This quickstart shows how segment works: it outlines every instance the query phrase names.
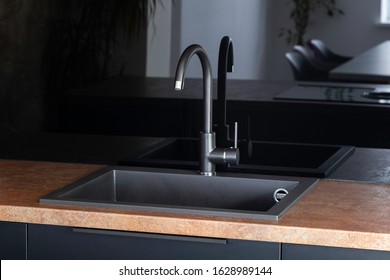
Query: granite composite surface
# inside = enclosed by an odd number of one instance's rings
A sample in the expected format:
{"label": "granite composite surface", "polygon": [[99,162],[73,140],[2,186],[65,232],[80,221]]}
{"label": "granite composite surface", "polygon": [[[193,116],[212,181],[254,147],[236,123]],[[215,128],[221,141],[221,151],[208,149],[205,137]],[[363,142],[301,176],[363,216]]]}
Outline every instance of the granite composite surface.
{"label": "granite composite surface", "polygon": [[329,246],[390,251],[390,206],[387,202],[390,198],[390,186],[386,184],[322,180],[279,221],[270,221],[194,215],[183,215],[136,211],[65,206],[39,205],[39,198],[103,167],[98,165],[6,160],[0,160],[0,221],[5,221],[117,230],[224,238]]}

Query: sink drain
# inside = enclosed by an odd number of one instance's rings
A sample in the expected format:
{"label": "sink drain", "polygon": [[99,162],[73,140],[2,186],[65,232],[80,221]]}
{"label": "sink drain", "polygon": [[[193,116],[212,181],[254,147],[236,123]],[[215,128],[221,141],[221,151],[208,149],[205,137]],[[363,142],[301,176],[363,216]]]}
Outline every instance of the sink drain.
{"label": "sink drain", "polygon": [[288,193],[288,191],[287,190],[283,188],[278,188],[280,189],[275,190],[273,194],[273,197],[274,201],[278,202],[285,197]]}

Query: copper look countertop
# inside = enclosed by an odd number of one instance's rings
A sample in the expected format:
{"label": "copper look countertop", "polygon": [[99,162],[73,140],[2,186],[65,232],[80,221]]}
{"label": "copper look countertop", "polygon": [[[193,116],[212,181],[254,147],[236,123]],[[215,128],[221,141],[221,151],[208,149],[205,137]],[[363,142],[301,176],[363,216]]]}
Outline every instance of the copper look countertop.
{"label": "copper look countertop", "polygon": [[367,183],[347,181],[322,180],[278,221],[270,221],[194,215],[184,215],[111,209],[90,208],[74,206],[39,205],[39,198],[103,167],[102,165],[62,163],[9,160],[0,160],[0,221],[46,224],[55,225],[155,233],[238,239],[340,247],[381,250],[390,251],[390,203],[390,185],[377,183]]}

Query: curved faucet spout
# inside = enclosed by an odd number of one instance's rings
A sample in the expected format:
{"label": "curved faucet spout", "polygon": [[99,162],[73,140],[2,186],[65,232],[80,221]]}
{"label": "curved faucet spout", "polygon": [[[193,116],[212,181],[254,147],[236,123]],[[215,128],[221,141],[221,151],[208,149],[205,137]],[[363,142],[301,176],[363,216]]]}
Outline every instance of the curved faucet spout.
{"label": "curved faucet spout", "polygon": [[233,44],[232,40],[228,35],[222,38],[220,43],[218,63],[218,81],[217,110],[217,125],[218,137],[217,141],[218,145],[222,144],[226,145],[230,139],[229,131],[229,127],[226,123],[226,72],[234,72],[234,59]]}
{"label": "curved faucet spout", "polygon": [[185,73],[190,60],[194,54],[197,54],[200,60],[202,66],[203,76],[203,105],[204,109],[203,116],[203,133],[212,133],[212,104],[213,100],[212,89],[212,72],[210,62],[206,52],[200,45],[195,44],[188,47],[182,54],[179,60],[177,67],[175,78],[175,90],[183,90],[184,88]]}

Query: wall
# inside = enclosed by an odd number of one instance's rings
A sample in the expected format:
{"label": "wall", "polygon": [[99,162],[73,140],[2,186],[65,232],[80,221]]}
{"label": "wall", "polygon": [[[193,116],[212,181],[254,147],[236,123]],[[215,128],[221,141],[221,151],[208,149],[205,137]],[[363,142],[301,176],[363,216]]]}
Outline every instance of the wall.
{"label": "wall", "polygon": [[155,17],[150,22],[148,26],[146,47],[147,51],[146,60],[146,76],[151,77],[170,77],[171,61],[171,39],[172,17],[172,1],[164,1],[162,5],[157,5],[156,8]]}
{"label": "wall", "polygon": [[[164,32],[166,38],[171,37],[170,68],[170,73],[166,75],[166,69],[162,72],[147,70],[148,76],[155,74],[159,76],[172,76],[174,75],[176,65],[181,53],[188,46],[195,43],[203,46],[207,52],[210,58],[213,70],[214,77],[216,77],[219,45],[222,37],[226,35],[231,36],[233,40],[235,60],[235,72],[228,77],[240,79],[256,79],[264,74],[265,70],[265,65],[261,63],[267,54],[265,41],[263,40],[267,35],[267,18],[269,1],[247,0],[199,0],[195,1],[191,0],[179,0],[173,2],[171,24],[171,30],[163,27],[158,27],[155,39],[157,43],[162,36],[158,32]],[[200,63],[196,62],[191,62],[187,72],[187,77],[201,77],[201,72]],[[166,48],[168,44],[159,42],[159,52],[163,55],[167,55]],[[152,46],[148,54],[148,58],[156,58],[156,53],[157,49]],[[168,9],[159,11],[170,17]],[[162,22],[157,15],[156,20],[160,23]],[[155,64],[162,59],[157,57]],[[148,67],[156,67],[148,63]],[[170,24],[168,19],[164,24]],[[156,66],[161,69],[161,64]],[[164,0],[164,6],[168,5]]]}

